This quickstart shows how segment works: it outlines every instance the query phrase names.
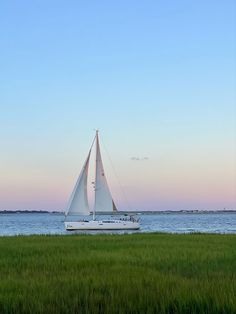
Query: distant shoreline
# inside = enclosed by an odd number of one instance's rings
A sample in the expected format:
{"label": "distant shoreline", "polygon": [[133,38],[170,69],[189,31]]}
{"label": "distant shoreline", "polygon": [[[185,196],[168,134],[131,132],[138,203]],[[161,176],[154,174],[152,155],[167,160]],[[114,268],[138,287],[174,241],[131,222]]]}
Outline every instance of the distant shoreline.
{"label": "distant shoreline", "polygon": [[54,214],[63,214],[63,212],[59,211],[55,211],[39,210],[0,210],[0,214],[13,214],[17,213],[22,214],[28,213],[26,214],[35,214],[33,213],[39,214],[37,213],[43,214],[47,213]]}
{"label": "distant shoreline", "polygon": [[[152,211],[121,211],[109,213],[99,213],[99,212],[96,214],[107,215],[117,215],[126,214],[130,215],[135,214],[145,214],[149,215],[162,214],[174,214],[172,213],[179,214],[196,214],[225,213],[236,213],[236,209],[224,209],[222,210],[172,210]],[[64,212],[60,211],[37,210],[0,210],[0,215],[3,214],[54,214],[64,214]]]}

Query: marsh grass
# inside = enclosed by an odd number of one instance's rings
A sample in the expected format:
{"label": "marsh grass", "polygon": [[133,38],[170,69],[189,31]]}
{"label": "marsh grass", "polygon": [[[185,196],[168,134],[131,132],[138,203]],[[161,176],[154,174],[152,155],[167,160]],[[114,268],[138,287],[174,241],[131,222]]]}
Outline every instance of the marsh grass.
{"label": "marsh grass", "polygon": [[132,235],[105,235],[33,236],[5,237],[0,238],[0,313],[110,313],[236,313],[236,235],[217,235],[195,234],[185,235],[151,234],[134,234]]}

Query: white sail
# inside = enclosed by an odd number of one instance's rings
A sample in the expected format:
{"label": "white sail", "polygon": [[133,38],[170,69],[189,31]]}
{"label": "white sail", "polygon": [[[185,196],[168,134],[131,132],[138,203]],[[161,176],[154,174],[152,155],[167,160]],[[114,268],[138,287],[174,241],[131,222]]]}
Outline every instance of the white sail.
{"label": "white sail", "polygon": [[66,215],[89,215],[90,213],[88,201],[87,190],[87,181],[88,173],[89,161],[91,152],[91,148],[88,155],[88,156],[82,169],[78,179],[71,195],[67,210]]}
{"label": "white sail", "polygon": [[100,147],[99,143],[98,132],[96,134],[96,169],[95,190],[95,199],[94,212],[110,212],[115,211],[117,210],[111,195],[107,182],[105,175],[102,161],[101,156]]}

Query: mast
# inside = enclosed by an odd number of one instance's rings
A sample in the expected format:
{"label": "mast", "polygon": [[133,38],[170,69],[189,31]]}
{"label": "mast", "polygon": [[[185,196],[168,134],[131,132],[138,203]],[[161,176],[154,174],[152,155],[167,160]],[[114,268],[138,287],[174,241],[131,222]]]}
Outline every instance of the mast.
{"label": "mast", "polygon": [[[98,138],[98,134],[99,130],[96,130],[96,136],[95,134],[96,144],[96,150],[95,165],[95,181],[94,185],[95,197],[95,204],[96,202],[96,190],[97,174],[97,162],[98,148],[99,142]],[[93,220],[95,220],[95,205],[94,203],[93,210]]]}
{"label": "mast", "polygon": [[95,202],[93,212],[93,216],[95,220],[95,212],[112,212],[116,210],[116,207],[109,189],[105,174],[102,160],[101,156],[98,131],[97,129],[96,134],[96,166],[95,187]]}

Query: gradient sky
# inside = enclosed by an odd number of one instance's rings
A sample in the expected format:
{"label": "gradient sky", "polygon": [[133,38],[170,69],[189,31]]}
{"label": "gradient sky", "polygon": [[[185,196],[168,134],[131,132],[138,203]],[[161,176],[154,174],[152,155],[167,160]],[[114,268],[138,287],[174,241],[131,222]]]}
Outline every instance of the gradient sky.
{"label": "gradient sky", "polygon": [[[0,209],[38,209],[63,210],[85,159],[96,128],[100,128],[102,149],[107,176],[115,199],[120,209],[157,210],[236,208],[236,90],[236,4],[235,0],[163,1],[148,1],[126,0],[116,1],[2,0],[0,4],[0,142]],[[104,142],[123,188],[121,192],[102,142]],[[149,160],[131,160],[131,157],[147,158]]]}

